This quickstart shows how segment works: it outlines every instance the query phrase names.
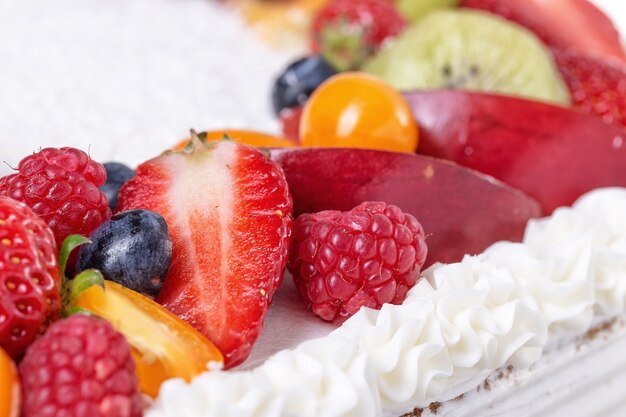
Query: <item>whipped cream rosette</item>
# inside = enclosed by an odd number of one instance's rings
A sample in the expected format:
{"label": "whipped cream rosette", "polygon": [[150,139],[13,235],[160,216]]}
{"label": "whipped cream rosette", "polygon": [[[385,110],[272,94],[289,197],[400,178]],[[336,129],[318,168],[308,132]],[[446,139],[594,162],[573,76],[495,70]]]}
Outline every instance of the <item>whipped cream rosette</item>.
{"label": "whipped cream rosette", "polygon": [[379,389],[384,407],[395,410],[405,410],[416,404],[427,404],[456,397],[482,381],[490,372],[508,363],[521,367],[528,366],[540,357],[543,345],[547,338],[547,323],[529,292],[505,269],[497,267],[483,259],[469,257],[460,263],[434,266],[425,272],[425,278],[409,292],[407,300],[400,306],[386,305],[379,313],[368,309],[362,310],[337,331],[357,338],[372,360],[378,376]]}

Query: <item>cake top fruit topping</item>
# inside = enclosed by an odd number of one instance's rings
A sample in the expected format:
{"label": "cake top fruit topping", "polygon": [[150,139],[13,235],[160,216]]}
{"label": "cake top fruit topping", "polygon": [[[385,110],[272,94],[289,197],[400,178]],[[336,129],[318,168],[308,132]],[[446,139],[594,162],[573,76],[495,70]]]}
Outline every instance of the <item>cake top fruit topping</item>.
{"label": "cake top fruit topping", "polygon": [[[65,282],[63,288],[65,315],[80,313],[94,315],[107,320],[125,337],[132,350],[136,373],[141,391],[149,396],[156,397],[162,383],[168,379],[181,378],[187,381],[208,370],[211,364],[222,365],[223,356],[213,343],[207,339],[190,325],[151,299],[113,281],[106,280],[100,271],[93,269],[86,269],[71,280]],[[69,255],[79,247],[93,252],[91,245],[101,245],[100,241],[91,242],[82,236],[74,235],[67,238],[61,249],[60,265],[63,272]],[[137,263],[149,256],[142,250],[129,250],[127,256],[129,261]],[[107,256],[116,260],[121,256],[114,251],[107,251],[103,259],[106,267]],[[110,227],[105,223],[93,233],[97,236],[107,231]],[[124,225],[137,229],[137,225],[128,225],[125,221],[117,225],[120,233],[124,234]],[[142,210],[126,212],[129,217],[142,217]],[[137,286],[137,282],[124,280],[120,281],[131,286]],[[113,275],[110,277],[119,280],[119,276]],[[156,217],[156,213],[150,213],[150,217]],[[108,268],[104,268],[104,273],[110,272]]]}
{"label": "cake top fruit topping", "polygon": [[[230,129],[197,133],[135,170],[115,164],[104,167],[74,148],[44,149],[22,160],[15,172],[0,181],[0,417],[40,417],[46,414],[103,417],[139,417],[143,411],[141,393],[157,399],[148,411],[149,417],[177,415],[188,402],[190,414],[242,413],[264,410],[273,415],[379,415],[382,407],[399,411],[457,395],[485,375],[507,365],[526,368],[539,358],[551,337],[587,331],[596,312],[608,317],[625,311],[626,293],[618,278],[624,275],[623,190],[604,190],[527,227],[523,243],[502,242],[484,250],[496,240],[521,240],[528,219],[572,201],[593,187],[625,184],[625,55],[608,20],[582,0],[514,3],[501,0],[465,0],[465,7],[491,10],[502,17],[473,10],[429,11],[455,5],[460,1],[329,0],[312,23],[311,55],[292,63],[276,81],[272,102],[292,140],[250,130]],[[230,369],[248,360],[281,282],[287,260],[296,287],[286,287],[279,299],[299,293],[307,307],[324,320],[342,325],[329,335],[282,351],[251,372]],[[543,22],[565,15],[578,24],[581,34],[568,28],[562,36]],[[21,380],[15,375],[15,363],[21,359]],[[314,10],[323,0],[304,0]],[[17,391],[21,382],[25,401],[22,407]],[[335,72],[362,68],[370,73]],[[448,158],[445,162],[415,151]],[[395,88],[445,91],[399,91]],[[554,27],[572,23],[562,18]],[[480,169],[480,174],[454,163]],[[286,149],[301,145],[318,149]]]}

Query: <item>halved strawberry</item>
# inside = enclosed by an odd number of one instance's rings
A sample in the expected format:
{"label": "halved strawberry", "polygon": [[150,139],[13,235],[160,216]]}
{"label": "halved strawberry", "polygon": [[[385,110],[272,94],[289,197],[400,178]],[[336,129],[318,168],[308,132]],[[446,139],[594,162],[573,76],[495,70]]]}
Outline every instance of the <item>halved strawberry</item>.
{"label": "halved strawberry", "polygon": [[181,153],[169,152],[139,165],[136,176],[120,190],[118,210],[142,208],[160,213],[167,222],[173,242],[173,256],[170,270],[157,301],[191,324],[213,342],[224,355],[226,368],[237,365],[246,359],[262,327],[264,316],[283,277],[292,225],[292,204],[284,174],[280,168],[256,149],[229,141],[214,142],[204,145],[196,137],[192,149]]}
{"label": "halved strawberry", "polygon": [[568,86],[575,107],[584,113],[598,116],[606,123],[619,125],[626,128],[626,63],[622,65],[616,61],[605,61],[592,56],[582,54],[574,50],[559,51],[553,50],[554,55],[560,72]]}
{"label": "halved strawberry", "polygon": [[589,54],[597,55],[603,58],[610,58],[626,62],[626,54],[620,40],[620,35],[610,19],[600,10],[590,2],[586,0],[524,0],[520,1],[508,0],[463,0],[460,6],[470,8],[479,9],[494,13],[528,28],[551,47],[564,48],[574,48]]}

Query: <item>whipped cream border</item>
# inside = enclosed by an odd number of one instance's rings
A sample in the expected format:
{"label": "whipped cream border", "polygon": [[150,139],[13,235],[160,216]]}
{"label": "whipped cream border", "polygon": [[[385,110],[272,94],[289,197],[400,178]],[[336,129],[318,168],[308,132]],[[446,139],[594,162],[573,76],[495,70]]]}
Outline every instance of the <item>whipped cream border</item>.
{"label": "whipped cream border", "polygon": [[446,401],[475,387],[493,371],[503,366],[512,365],[518,369],[526,369],[540,358],[546,346],[555,339],[587,332],[595,316],[611,316],[624,312],[626,305],[626,188],[606,188],[592,191],[582,197],[571,207],[558,209],[549,217],[528,222],[523,243],[498,242],[479,255],[466,257],[459,263],[435,265],[429,268],[401,305],[384,305],[380,311],[364,308],[327,336],[305,341],[294,349],[279,352],[251,371],[214,371],[204,373],[188,384],[181,380],[170,380],[163,384],[159,396],[146,413],[145,417],[355,417],[382,416],[383,409],[402,412],[415,407],[425,407],[435,401]]}

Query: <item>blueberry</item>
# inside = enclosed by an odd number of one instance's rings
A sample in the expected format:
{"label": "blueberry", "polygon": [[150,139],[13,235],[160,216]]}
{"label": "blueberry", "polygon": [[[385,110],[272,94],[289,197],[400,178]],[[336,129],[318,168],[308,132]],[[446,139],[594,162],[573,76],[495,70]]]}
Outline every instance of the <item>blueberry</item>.
{"label": "blueberry", "polygon": [[166,222],[159,214],[146,210],[133,210],[120,213],[112,217],[93,232],[89,237],[92,243],[81,246],[78,256],[77,271],[93,268],[100,270],[106,279],[113,281],[138,292],[151,296],[155,296],[159,293],[170,266],[172,254],[172,244]]}
{"label": "blueberry", "polygon": [[104,163],[107,175],[106,183],[99,188],[107,197],[109,205],[112,211],[117,207],[118,195],[119,190],[123,184],[135,176],[135,172],[130,168],[123,164],[114,162]]}
{"label": "blueberry", "polygon": [[289,65],[283,73],[279,76],[274,85],[272,95],[272,99],[274,112],[278,115],[281,110],[303,104],[317,87],[327,79],[336,73],[335,69],[319,55],[312,55],[298,60]]}

